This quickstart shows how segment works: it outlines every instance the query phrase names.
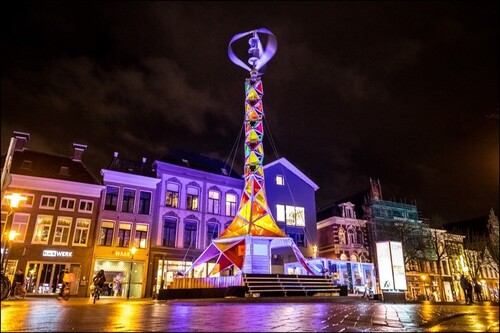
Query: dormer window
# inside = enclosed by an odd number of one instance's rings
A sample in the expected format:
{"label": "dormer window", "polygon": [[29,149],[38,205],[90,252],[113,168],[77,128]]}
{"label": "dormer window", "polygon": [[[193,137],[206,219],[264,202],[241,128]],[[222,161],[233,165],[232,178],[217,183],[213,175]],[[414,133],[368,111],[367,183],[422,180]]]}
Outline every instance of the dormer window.
{"label": "dormer window", "polygon": [[27,170],[31,170],[32,166],[32,161],[28,160],[23,160],[22,164],[21,165],[21,169]]}
{"label": "dormer window", "polygon": [[343,203],[339,205],[339,206],[341,210],[342,217],[346,218],[350,218],[355,219],[356,217],[356,215],[354,209],[354,204],[350,203],[352,202],[346,202],[348,203]]}

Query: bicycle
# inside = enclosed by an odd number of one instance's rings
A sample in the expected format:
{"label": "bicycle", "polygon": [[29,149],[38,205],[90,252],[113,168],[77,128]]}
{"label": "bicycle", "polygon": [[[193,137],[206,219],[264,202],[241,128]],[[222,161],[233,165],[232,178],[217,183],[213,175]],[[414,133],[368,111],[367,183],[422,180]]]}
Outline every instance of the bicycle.
{"label": "bicycle", "polygon": [[1,301],[5,300],[9,295],[10,293],[11,287],[11,283],[9,279],[4,273],[2,270],[0,278],[1,290]]}
{"label": "bicycle", "polygon": [[61,287],[62,289],[63,287],[62,292],[59,296],[60,298],[61,296],[64,300],[68,300],[70,295],[70,291],[69,284],[70,283],[64,282]]}
{"label": "bicycle", "polygon": [[98,299],[100,299],[101,289],[99,286],[95,286],[95,288],[93,292],[93,303],[95,304]]}
{"label": "bicycle", "polygon": [[21,282],[16,282],[16,285],[13,292],[13,297],[19,300],[20,299],[24,299],[27,293],[26,289],[23,284],[19,283]]}

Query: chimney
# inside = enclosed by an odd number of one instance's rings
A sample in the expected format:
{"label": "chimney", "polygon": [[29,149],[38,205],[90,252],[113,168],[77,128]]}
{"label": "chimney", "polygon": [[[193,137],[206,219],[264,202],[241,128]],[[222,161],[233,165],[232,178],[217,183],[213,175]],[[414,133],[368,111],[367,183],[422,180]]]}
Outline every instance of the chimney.
{"label": "chimney", "polygon": [[87,145],[73,143],[74,154],[73,157],[73,161],[82,161],[82,156],[86,149],[87,149]]}
{"label": "chimney", "polygon": [[143,164],[146,163],[147,159],[146,157],[142,157],[142,162]]}
{"label": "chimney", "polygon": [[14,134],[13,134],[16,139],[16,143],[15,150],[23,150],[27,148],[25,147],[27,143],[30,139],[30,134],[28,133],[16,131],[14,131]]}

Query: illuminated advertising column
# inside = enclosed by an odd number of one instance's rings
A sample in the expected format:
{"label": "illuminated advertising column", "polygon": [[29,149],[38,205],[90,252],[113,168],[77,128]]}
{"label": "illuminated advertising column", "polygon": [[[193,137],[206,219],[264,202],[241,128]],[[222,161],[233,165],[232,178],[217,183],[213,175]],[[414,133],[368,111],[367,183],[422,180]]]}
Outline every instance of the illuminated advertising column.
{"label": "illuminated advertising column", "polygon": [[403,254],[401,242],[387,241],[389,242],[378,242],[376,245],[377,253],[380,288],[383,290],[405,290],[407,289]]}

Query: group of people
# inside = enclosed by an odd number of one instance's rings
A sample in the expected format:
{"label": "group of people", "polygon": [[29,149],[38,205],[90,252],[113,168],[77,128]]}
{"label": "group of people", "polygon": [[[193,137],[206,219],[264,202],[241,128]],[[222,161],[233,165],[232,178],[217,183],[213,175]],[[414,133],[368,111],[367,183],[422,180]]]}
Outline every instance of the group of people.
{"label": "group of people", "polygon": [[[62,299],[65,287],[69,286],[71,279],[70,274],[68,268],[60,271],[59,276],[58,274],[57,282],[61,287],[58,294],[58,299]],[[19,284],[24,288],[25,284],[25,275],[22,269],[17,269],[15,274],[13,278],[10,295],[14,296],[16,286]],[[121,288],[123,277],[121,273],[118,273],[114,278],[112,283],[113,295],[117,296],[121,295]],[[92,281],[94,285],[102,290],[106,281],[105,273],[103,269],[102,269],[94,276]]]}
{"label": "group of people", "polygon": [[474,292],[476,295],[476,299],[479,303],[483,301],[482,294],[482,288],[480,283],[476,281],[475,283],[474,283],[467,278],[463,273],[460,278],[460,285],[464,292],[466,304],[472,304],[474,303],[473,296]]}

